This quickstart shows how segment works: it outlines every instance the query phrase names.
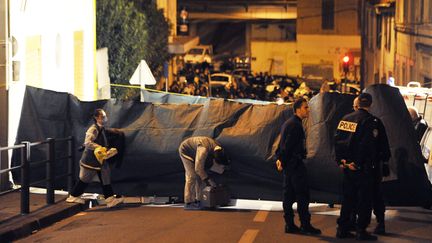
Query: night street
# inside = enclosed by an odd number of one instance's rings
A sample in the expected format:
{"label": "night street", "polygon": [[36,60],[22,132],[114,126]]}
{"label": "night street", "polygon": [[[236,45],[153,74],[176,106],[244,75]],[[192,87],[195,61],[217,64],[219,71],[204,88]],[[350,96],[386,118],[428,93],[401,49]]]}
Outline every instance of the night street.
{"label": "night street", "polygon": [[[357,242],[353,240],[343,240],[335,238],[337,216],[339,212],[339,205],[332,209],[322,204],[311,204],[312,224],[321,229],[324,233],[319,236],[309,236],[289,234],[285,234],[280,202],[260,201],[249,201],[241,200],[239,203],[243,209],[234,208],[220,209],[216,211],[184,211],[181,205],[155,206],[144,206],[140,204],[127,204],[111,210],[101,206],[92,208],[53,225],[17,242],[156,242],[172,243],[185,242],[234,242],[244,243],[291,242]],[[394,208],[390,207],[387,212],[386,223],[388,235],[379,237],[377,242],[432,242],[432,211],[414,207],[402,207]],[[376,222],[372,222],[368,230],[372,230]],[[264,210],[254,210],[260,207]],[[274,211],[266,211],[270,209]]]}

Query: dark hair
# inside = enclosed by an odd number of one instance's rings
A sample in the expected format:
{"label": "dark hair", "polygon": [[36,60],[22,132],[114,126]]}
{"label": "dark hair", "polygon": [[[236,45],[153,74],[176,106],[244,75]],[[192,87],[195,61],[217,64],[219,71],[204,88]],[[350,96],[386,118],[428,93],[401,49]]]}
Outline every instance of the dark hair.
{"label": "dark hair", "polygon": [[99,108],[97,109],[93,112],[93,116],[92,117],[95,123],[96,123],[96,119],[101,113],[102,115],[103,109]]}
{"label": "dark hair", "polygon": [[293,106],[293,108],[294,114],[298,108],[299,110],[300,108],[304,102],[306,102],[308,101],[304,98],[299,98],[295,100]]}
{"label": "dark hair", "polygon": [[363,108],[367,108],[371,106],[372,102],[372,96],[370,94],[366,93],[362,93],[358,96],[359,106],[359,107]]}
{"label": "dark hair", "polygon": [[214,151],[214,158],[218,164],[227,165],[231,164],[230,163],[230,162],[227,156],[224,151],[224,149],[222,149]]}

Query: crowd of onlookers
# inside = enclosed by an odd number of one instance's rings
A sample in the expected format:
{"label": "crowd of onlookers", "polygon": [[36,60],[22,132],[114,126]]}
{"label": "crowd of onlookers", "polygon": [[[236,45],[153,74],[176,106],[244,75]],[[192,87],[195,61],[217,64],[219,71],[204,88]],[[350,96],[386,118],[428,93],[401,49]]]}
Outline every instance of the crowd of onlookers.
{"label": "crowd of onlookers", "polygon": [[297,77],[279,76],[270,75],[267,73],[254,73],[244,70],[239,74],[233,75],[232,82],[228,82],[223,85],[214,85],[210,84],[210,72],[208,66],[194,65],[186,65],[183,69],[179,70],[174,81],[168,90],[170,92],[191,95],[209,97],[214,97],[232,99],[250,99],[268,101],[273,101],[282,100],[286,102],[292,102],[296,97],[305,96],[311,97],[314,93],[319,92],[311,89]]}

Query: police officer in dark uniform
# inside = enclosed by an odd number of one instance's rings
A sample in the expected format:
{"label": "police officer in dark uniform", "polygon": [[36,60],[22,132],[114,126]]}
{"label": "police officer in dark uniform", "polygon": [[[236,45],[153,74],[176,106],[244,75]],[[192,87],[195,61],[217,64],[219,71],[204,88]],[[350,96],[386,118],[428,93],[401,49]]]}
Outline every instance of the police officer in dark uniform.
{"label": "police officer in dark uniform", "polygon": [[[344,169],[343,184],[343,199],[340,214],[338,221],[337,238],[349,238],[355,236],[349,230],[351,222],[351,216],[356,209],[358,218],[356,228],[357,233],[355,237],[359,240],[377,240],[376,236],[369,234],[366,230],[371,218],[372,202],[374,195],[374,191],[373,187],[377,185],[375,173],[376,169],[380,161],[388,160],[389,154],[388,144],[383,146],[381,144],[386,138],[384,126],[378,118],[370,114],[368,110],[372,103],[372,95],[365,93],[361,93],[354,101],[354,107],[355,111],[343,117],[338,125],[335,136],[335,146],[336,160],[339,166]],[[381,196],[381,192],[377,191],[377,195]]]}
{"label": "police officer in dark uniform", "polygon": [[[378,158],[373,162],[376,162],[373,167],[372,173],[373,177],[373,185],[372,204],[373,212],[376,217],[377,225],[374,231],[375,234],[384,235],[386,234],[385,227],[385,206],[382,195],[382,178],[390,175],[388,160],[389,161],[391,155],[387,135],[385,129],[382,123],[379,123],[378,132],[379,130],[378,141],[379,149]],[[352,214],[352,228],[355,228],[357,221],[357,210],[354,210]],[[358,98],[353,107],[356,112],[358,109]]]}
{"label": "police officer in dark uniform", "polygon": [[[306,156],[305,139],[305,135],[302,124],[302,120],[308,117],[309,113],[309,107],[307,102],[303,97],[294,102],[293,108],[294,112],[293,116],[283,124],[281,131],[281,139],[276,154],[277,158],[276,165],[279,171],[283,170],[284,176],[283,193],[284,197],[283,202],[285,224],[285,233],[294,233],[311,234],[315,235],[322,234],[320,230],[313,227],[310,223],[311,216],[308,209],[309,201],[309,191],[307,173],[303,160]],[[297,200],[297,209],[301,223],[301,227],[296,226],[294,222],[294,213],[291,205]]]}

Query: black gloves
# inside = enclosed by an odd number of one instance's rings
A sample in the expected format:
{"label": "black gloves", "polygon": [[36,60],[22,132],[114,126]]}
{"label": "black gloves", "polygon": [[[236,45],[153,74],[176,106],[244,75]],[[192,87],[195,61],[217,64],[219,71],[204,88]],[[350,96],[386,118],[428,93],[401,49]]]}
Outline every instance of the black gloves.
{"label": "black gloves", "polygon": [[383,163],[382,171],[382,175],[385,177],[389,176],[390,174],[389,164],[387,163]]}
{"label": "black gloves", "polygon": [[210,178],[208,176],[207,178],[203,180],[205,182],[206,186],[215,187],[217,186],[216,182]]}

